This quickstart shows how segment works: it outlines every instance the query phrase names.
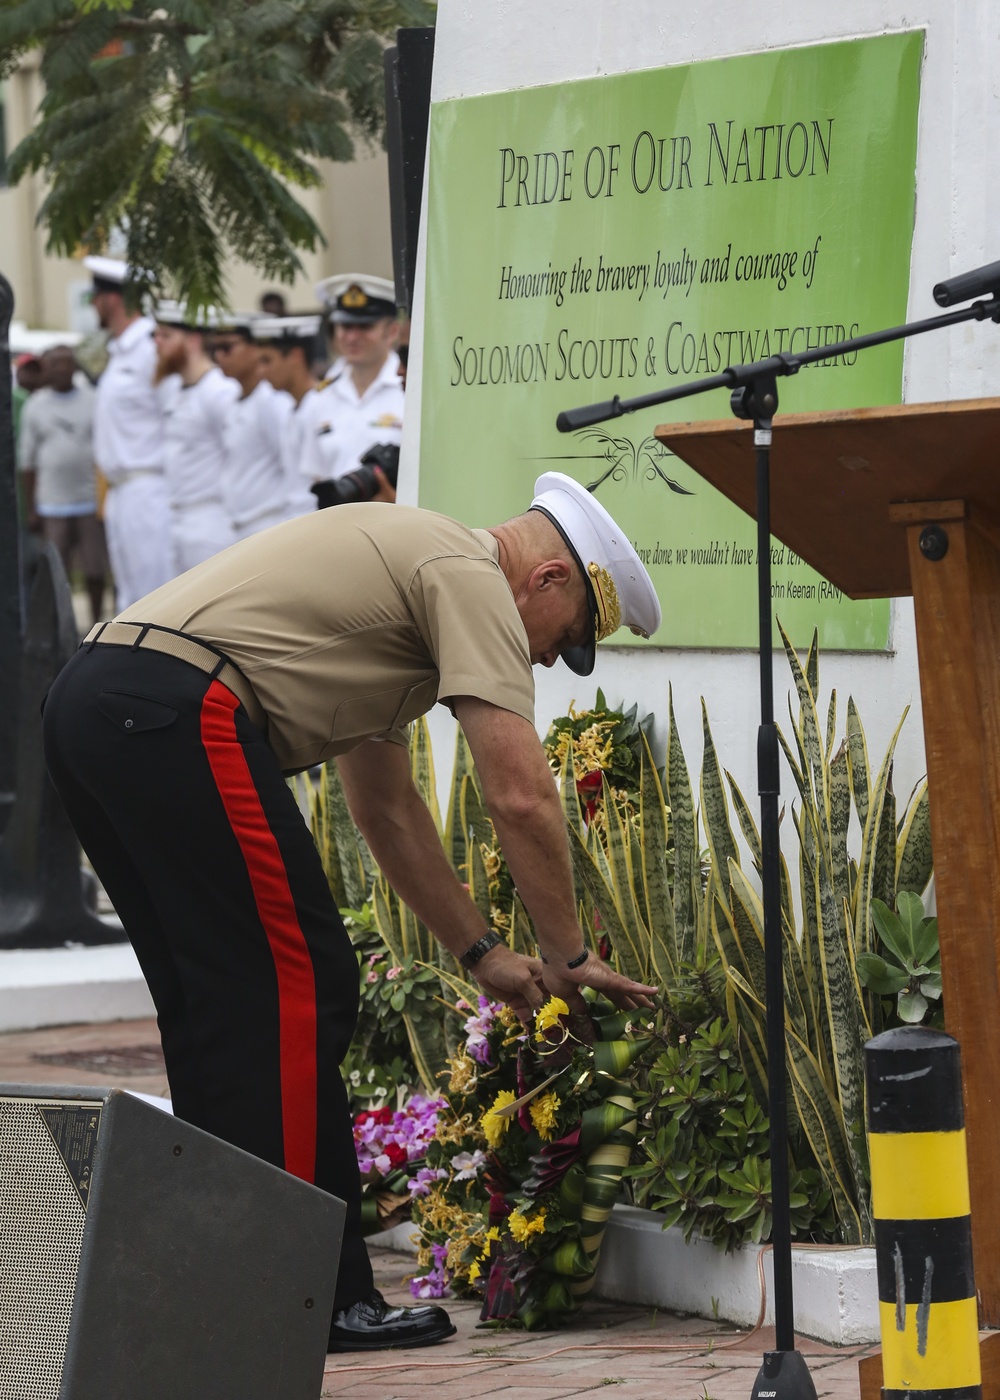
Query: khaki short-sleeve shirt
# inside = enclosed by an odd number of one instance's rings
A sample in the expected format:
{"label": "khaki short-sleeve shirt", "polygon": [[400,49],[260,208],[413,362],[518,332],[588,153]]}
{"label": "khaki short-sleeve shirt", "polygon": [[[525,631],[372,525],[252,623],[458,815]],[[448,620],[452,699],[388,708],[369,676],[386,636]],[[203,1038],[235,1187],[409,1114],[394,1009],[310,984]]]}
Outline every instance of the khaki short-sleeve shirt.
{"label": "khaki short-sleeve shirt", "polygon": [[198,637],[224,652],[245,674],[268,718],[268,738],[286,772],[300,770],[377,737],[406,743],[405,726],[439,701],[466,694],[481,698],[534,722],[534,683],[526,633],[499,562],[496,538],[437,514],[399,505],[364,503],[313,512],[236,544],[145,597],[121,613],[119,620],[157,624]]}

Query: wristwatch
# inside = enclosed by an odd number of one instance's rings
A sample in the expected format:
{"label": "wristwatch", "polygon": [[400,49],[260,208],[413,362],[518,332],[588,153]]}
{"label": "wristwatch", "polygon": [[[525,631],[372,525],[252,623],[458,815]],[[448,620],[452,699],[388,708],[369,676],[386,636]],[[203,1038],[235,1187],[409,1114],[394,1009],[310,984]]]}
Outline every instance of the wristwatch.
{"label": "wristwatch", "polygon": [[[565,966],[571,970],[583,965],[589,956],[588,951],[585,947],[583,952],[573,959],[566,962]],[[550,960],[542,954],[538,954],[543,964],[548,965]]]}
{"label": "wristwatch", "polygon": [[458,960],[465,969],[470,970],[490,951],[502,943],[502,939],[495,931],[489,931],[460,955]]}

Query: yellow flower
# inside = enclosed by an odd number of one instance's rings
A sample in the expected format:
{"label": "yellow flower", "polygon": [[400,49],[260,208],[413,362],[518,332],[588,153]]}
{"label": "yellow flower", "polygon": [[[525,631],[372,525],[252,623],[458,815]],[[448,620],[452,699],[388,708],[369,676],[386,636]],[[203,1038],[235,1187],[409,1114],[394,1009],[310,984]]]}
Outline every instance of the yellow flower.
{"label": "yellow flower", "polygon": [[524,1243],[531,1235],[544,1232],[545,1228],[545,1212],[543,1208],[532,1220],[528,1220],[520,1211],[515,1210],[507,1219],[507,1225],[512,1236],[518,1243]]}
{"label": "yellow flower", "polygon": [[529,1111],[532,1122],[536,1130],[543,1139],[549,1142],[553,1137],[556,1124],[555,1117],[561,1103],[560,1099],[552,1090],[539,1096],[530,1103]]}
{"label": "yellow flower", "polygon": [[520,1031],[521,1024],[515,1012],[505,1003],[497,1014],[497,1018],[505,1028],[512,1029],[517,1027]]}
{"label": "yellow flower", "polygon": [[481,1276],[481,1267],[478,1260],[474,1260],[468,1268],[467,1275],[469,1282],[473,1282]]}
{"label": "yellow flower", "polygon": [[481,1117],[481,1126],[491,1149],[497,1149],[506,1132],[509,1124],[509,1118],[498,1116],[498,1110],[514,1102],[516,1095],[512,1090],[501,1090],[497,1094],[493,1104]]}
{"label": "yellow flower", "polygon": [[569,1007],[561,998],[553,996],[536,1014],[535,1019],[536,1032],[535,1037],[536,1041],[542,1041],[546,1039],[545,1033],[548,1029],[558,1026],[560,1016],[569,1015]]}
{"label": "yellow flower", "polygon": [[453,1093],[465,1093],[471,1091],[475,1084],[477,1075],[477,1068],[475,1062],[467,1055],[459,1053],[448,1062],[450,1067],[449,1091]]}
{"label": "yellow flower", "polygon": [[500,1232],[498,1226],[490,1226],[487,1230],[484,1236],[484,1245],[487,1247],[483,1253],[488,1253],[488,1245],[492,1242],[499,1242]]}

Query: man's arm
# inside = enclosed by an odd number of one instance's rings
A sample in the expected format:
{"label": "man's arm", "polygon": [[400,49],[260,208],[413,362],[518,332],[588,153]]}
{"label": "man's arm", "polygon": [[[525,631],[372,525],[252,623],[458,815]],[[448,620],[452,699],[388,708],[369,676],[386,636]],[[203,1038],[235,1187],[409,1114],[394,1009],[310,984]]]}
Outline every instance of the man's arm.
{"label": "man's arm", "polygon": [[[429,812],[411,779],[408,751],[401,744],[366,742],[337,759],[352,817],[365,837],[379,865],[397,894],[448,950],[458,957],[488,932],[487,926],[449,863]],[[545,1000],[538,983],[541,965],[502,946],[490,950],[470,971],[490,997],[507,1002],[523,1020]]]}
{"label": "man's arm", "polygon": [[579,987],[593,987],[622,1008],[649,1006],[648,995],[657,989],[621,976],[590,952],[580,967],[567,967],[586,947],[578,921],[565,822],[555,782],[534,727],[524,718],[475,697],[465,696],[454,698],[455,712],[471,748],[484,798],[517,889],[534,923],[545,965],[543,979],[547,989],[567,1001],[572,1009],[583,1010]]}

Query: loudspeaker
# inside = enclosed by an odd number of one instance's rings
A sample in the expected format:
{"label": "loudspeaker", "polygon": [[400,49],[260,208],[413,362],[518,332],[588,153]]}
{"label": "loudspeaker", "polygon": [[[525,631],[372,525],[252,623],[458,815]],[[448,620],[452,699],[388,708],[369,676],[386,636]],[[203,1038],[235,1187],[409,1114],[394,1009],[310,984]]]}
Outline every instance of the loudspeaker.
{"label": "loudspeaker", "polygon": [[384,51],[384,69],[386,112],[386,147],[389,173],[390,215],[395,287],[397,304],[410,314],[412,307],[422,192],[428,132],[434,41],[434,28],[405,28],[397,31],[397,45]]}
{"label": "loudspeaker", "polygon": [[345,1214],[342,1201],[118,1089],[0,1085],[0,1400],[274,1400],[316,1400],[320,1393]]}

